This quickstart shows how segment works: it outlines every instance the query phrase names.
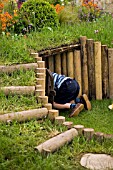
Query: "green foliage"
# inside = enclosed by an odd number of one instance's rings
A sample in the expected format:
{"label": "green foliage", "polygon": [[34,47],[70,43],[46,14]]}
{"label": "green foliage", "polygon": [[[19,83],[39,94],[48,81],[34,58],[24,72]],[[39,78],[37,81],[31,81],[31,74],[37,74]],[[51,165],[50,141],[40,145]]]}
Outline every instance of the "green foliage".
{"label": "green foliage", "polygon": [[29,26],[31,26],[31,31],[32,29],[36,30],[34,31],[39,30],[44,27],[54,27],[58,26],[58,18],[57,14],[55,10],[49,3],[42,0],[38,1],[40,0],[29,0],[25,2],[20,9],[19,16],[20,20],[19,21],[15,27],[15,31],[18,32],[25,32],[25,33],[29,31]]}
{"label": "green foliage", "polygon": [[69,24],[67,25],[71,24],[74,24],[79,21],[78,14],[78,10],[79,8],[75,6],[69,5],[67,6],[65,6],[63,10],[59,13],[59,20],[60,24]]}

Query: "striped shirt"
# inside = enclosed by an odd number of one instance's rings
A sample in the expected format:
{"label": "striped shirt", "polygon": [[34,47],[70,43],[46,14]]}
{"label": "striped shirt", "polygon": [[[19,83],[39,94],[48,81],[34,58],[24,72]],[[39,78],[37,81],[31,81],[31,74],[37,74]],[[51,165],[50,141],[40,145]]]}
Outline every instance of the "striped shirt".
{"label": "striped shirt", "polygon": [[59,74],[55,73],[52,73],[52,74],[54,78],[54,86],[55,90],[60,88],[62,84],[65,80],[70,79],[70,77],[65,77],[67,76]]}

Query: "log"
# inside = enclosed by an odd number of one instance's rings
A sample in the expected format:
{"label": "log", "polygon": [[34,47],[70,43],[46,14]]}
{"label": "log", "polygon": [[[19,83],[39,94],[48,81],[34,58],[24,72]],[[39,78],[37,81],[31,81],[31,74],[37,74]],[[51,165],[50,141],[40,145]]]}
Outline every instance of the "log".
{"label": "log", "polygon": [[48,59],[48,66],[52,73],[53,71],[54,73],[54,56],[49,56]]}
{"label": "log", "polygon": [[45,68],[45,62],[43,61],[37,61],[37,67],[40,68]]}
{"label": "log", "polygon": [[67,74],[69,78],[70,76],[73,80],[74,76],[74,70],[73,66],[74,68],[73,61],[73,52],[67,52]]}
{"label": "log", "polygon": [[74,127],[72,128],[74,128],[78,131],[78,135],[81,136],[83,135],[83,131],[84,127],[83,125],[74,125]]}
{"label": "log", "polygon": [[94,129],[92,128],[84,128],[83,130],[83,134],[86,139],[86,140],[90,141],[93,137],[94,133]]}
{"label": "log", "polygon": [[59,116],[55,117],[55,123],[59,125],[63,124],[65,121],[65,117],[63,116]]}
{"label": "log", "polygon": [[88,95],[88,73],[87,58],[87,54],[86,45],[86,41],[87,37],[86,36],[82,36],[80,37],[81,47],[81,55],[82,69],[82,89],[83,95],[84,93]]}
{"label": "log", "polygon": [[40,58],[38,53],[31,53],[31,55],[35,58],[36,62],[38,61],[42,61],[42,57],[41,56]]}
{"label": "log", "polygon": [[36,97],[43,96],[45,96],[45,89],[36,89],[35,92]]}
{"label": "log", "polygon": [[95,132],[94,134],[94,138],[99,142],[103,142],[104,138],[104,134],[101,132]]}
{"label": "log", "polygon": [[74,64],[74,77],[77,81],[80,87],[79,96],[83,95],[82,94],[82,78],[81,67],[81,63],[80,50],[75,50],[74,53],[74,62],[73,60]]}
{"label": "log", "polygon": [[68,128],[66,129],[71,129],[73,126],[73,122],[67,121],[62,124],[66,127]]}
{"label": "log", "polygon": [[74,45],[69,45],[67,46],[54,48],[50,50],[50,49],[42,51],[39,52],[39,56],[42,57],[40,56],[44,57],[42,56],[47,57],[48,57],[52,55],[56,55],[56,54],[65,52],[70,51],[72,51],[74,49],[80,49],[80,44],[72,44]]}
{"label": "log", "polygon": [[113,48],[109,48],[108,51],[108,55],[109,69],[109,98],[112,99],[113,99]]}
{"label": "log", "polygon": [[48,114],[48,118],[52,121],[56,120],[55,119],[55,117],[59,116],[59,111],[55,109],[51,109],[53,110],[49,110]]}
{"label": "log", "polygon": [[36,78],[36,81],[37,85],[41,85],[41,88],[45,90],[45,78]]}
{"label": "log", "polygon": [[109,69],[108,64],[108,47],[106,45],[102,45],[101,47],[102,61],[102,98],[108,98],[109,97],[109,93],[108,78],[108,69],[109,71],[108,67]]}
{"label": "log", "polygon": [[36,73],[36,77],[39,78],[45,78],[46,74],[45,76],[45,73]]}
{"label": "log", "polygon": [[102,98],[102,74],[101,59],[101,42],[94,42],[94,51],[95,65],[95,77],[96,91],[96,98],[97,100],[101,100]]}
{"label": "log", "polygon": [[50,103],[48,103],[43,106],[49,110],[52,110],[52,104]]}
{"label": "log", "polygon": [[55,152],[57,150],[66,144],[71,142],[78,134],[76,130],[77,129],[72,128],[72,129],[66,131],[52,138],[37,146],[34,148],[37,150],[41,153],[43,154],[43,153],[45,154],[46,152],[46,154]]}
{"label": "log", "polygon": [[87,58],[88,64],[88,79],[89,93],[89,99],[92,100],[90,99],[95,99],[96,98],[95,91],[96,91],[95,86],[95,67],[94,52],[94,40],[92,39],[88,39],[86,40],[87,50],[87,56],[88,60]]}
{"label": "log", "polygon": [[61,56],[62,55],[59,54],[55,55],[55,59],[54,57],[55,61],[55,71],[57,74],[61,74]]}
{"label": "log", "polygon": [[66,57],[67,59],[66,52],[64,52],[63,54],[62,52],[61,61],[61,70],[62,74],[67,75],[67,61]]}
{"label": "log", "polygon": [[42,73],[46,74],[46,68],[36,68],[35,71],[37,73]]}
{"label": "log", "polygon": [[26,70],[32,70],[30,69],[35,70],[37,67],[37,63],[30,63],[28,64],[19,64],[7,66],[0,66],[0,73],[11,73],[15,71],[17,71],[21,69]]}
{"label": "log", "polygon": [[18,95],[28,95],[36,93],[35,92],[35,86],[9,86],[7,87],[0,87],[0,91],[2,91],[6,96],[10,94],[13,95],[17,94]]}
{"label": "log", "polygon": [[41,103],[42,105],[43,106],[48,103],[48,96],[39,96],[37,97],[38,103]]}
{"label": "log", "polygon": [[10,121],[16,120],[20,122],[36,118],[36,119],[40,119],[44,118],[48,115],[48,111],[47,108],[39,108],[41,109],[36,109],[24,111],[19,112],[9,113],[2,115],[0,115],[0,122],[6,122],[10,120],[12,120]]}

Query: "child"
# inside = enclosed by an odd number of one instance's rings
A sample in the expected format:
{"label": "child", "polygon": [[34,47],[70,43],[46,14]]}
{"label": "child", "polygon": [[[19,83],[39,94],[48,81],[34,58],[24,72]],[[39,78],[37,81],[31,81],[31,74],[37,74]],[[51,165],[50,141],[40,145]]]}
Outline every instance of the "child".
{"label": "child", "polygon": [[57,109],[70,109],[71,111],[69,117],[77,116],[84,108],[87,110],[91,110],[91,104],[86,94],[84,94],[78,98],[79,97],[77,97],[79,93],[80,87],[77,81],[73,79],[69,78],[71,77],[67,77],[64,75],[60,75],[56,73],[52,73],[49,71],[54,80],[54,89],[56,93],[55,97],[54,95],[53,107]]}

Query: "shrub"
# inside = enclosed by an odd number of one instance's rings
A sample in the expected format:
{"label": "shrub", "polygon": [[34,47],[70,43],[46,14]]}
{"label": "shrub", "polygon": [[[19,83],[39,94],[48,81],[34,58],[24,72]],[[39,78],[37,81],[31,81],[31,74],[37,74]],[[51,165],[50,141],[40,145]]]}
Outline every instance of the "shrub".
{"label": "shrub", "polygon": [[[28,32],[28,26],[31,25],[35,30],[39,30],[44,27],[53,27],[58,26],[58,16],[54,8],[52,8],[52,6],[48,3],[50,2],[46,2],[42,0],[29,0],[22,4],[22,5],[20,9],[19,17],[20,19],[15,29],[17,29],[16,31],[20,31],[21,32],[24,28],[24,31]],[[20,30],[18,30],[19,27]]]}

